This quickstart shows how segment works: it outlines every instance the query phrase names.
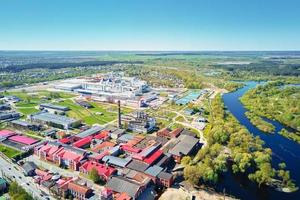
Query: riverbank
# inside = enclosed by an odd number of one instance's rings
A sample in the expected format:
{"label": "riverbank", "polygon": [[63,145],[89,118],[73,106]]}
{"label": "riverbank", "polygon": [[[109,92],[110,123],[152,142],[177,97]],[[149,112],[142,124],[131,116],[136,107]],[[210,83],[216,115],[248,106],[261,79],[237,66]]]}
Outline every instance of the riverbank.
{"label": "riverbank", "polygon": [[260,117],[256,115],[252,112],[251,111],[247,111],[245,114],[249,120],[250,120],[253,125],[254,125],[260,130],[266,133],[274,133],[275,129],[275,126],[272,124],[265,121]]}
{"label": "riverbank", "polygon": [[[234,92],[228,93],[223,95],[223,99],[226,107],[235,117],[242,125],[246,127],[249,132],[255,136],[259,136],[264,142],[264,148],[268,148],[272,149],[272,166],[277,166],[284,161],[286,164],[286,170],[288,170],[291,177],[297,185],[300,181],[300,176],[299,171],[300,165],[299,161],[300,157],[300,145],[282,136],[277,133],[285,126],[276,121],[267,120],[267,122],[272,123],[275,127],[274,134],[266,134],[253,125],[250,121],[245,114],[248,110],[244,107],[240,100],[241,97],[250,90],[256,88],[259,82],[249,81],[251,82],[245,82],[245,86],[241,88]],[[293,199],[300,199],[300,193],[298,189],[296,192],[291,192],[284,187],[279,191],[273,187],[265,187],[257,188],[250,184],[249,183],[245,184],[244,180],[239,178],[235,178],[228,182],[228,176],[224,182],[226,190],[229,191],[230,189],[230,194],[242,199],[252,200],[255,199],[268,199],[272,200]],[[258,106],[254,101],[252,106]],[[238,181],[239,186],[235,183],[232,181]]]}

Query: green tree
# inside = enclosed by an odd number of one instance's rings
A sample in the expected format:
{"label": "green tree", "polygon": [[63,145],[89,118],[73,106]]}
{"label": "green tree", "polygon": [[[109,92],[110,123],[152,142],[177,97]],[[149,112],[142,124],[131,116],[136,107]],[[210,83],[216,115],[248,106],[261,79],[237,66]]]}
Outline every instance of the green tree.
{"label": "green tree", "polygon": [[101,177],[100,177],[96,168],[94,168],[90,171],[89,176],[89,178],[95,183],[99,183],[101,181]]}

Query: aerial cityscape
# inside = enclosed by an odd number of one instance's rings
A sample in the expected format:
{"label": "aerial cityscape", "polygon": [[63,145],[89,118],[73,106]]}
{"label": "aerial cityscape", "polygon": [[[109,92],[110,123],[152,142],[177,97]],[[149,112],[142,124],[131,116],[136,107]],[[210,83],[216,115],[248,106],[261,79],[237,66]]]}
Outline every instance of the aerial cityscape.
{"label": "aerial cityscape", "polygon": [[292,0],[282,1],[276,0],[271,3],[257,1],[229,1],[189,0],[180,2],[155,0],[147,2],[134,0],[114,1],[43,1],[6,1],[0,2],[0,56],[0,200],[156,200],[271,200],[300,199],[300,39],[300,14],[298,10],[300,3]]}

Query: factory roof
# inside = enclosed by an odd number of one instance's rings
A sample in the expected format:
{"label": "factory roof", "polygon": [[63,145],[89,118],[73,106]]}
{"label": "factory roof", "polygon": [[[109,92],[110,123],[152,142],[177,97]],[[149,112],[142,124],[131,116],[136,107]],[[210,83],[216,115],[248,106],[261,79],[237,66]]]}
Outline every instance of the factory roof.
{"label": "factory roof", "polygon": [[115,192],[121,193],[125,193],[129,195],[130,197],[135,198],[139,191],[141,187],[142,186],[138,184],[133,182],[134,181],[129,181],[128,179],[121,177],[113,177],[108,181],[107,186],[107,187],[111,189]]}
{"label": "factory roof", "polygon": [[168,180],[172,178],[174,176],[170,173],[166,173],[168,172],[161,171],[158,175],[158,178]]}
{"label": "factory roof", "polygon": [[106,162],[113,165],[121,167],[125,167],[131,160],[131,158],[130,157],[126,158],[125,159],[112,156],[104,156],[102,160],[105,162]]}
{"label": "factory roof", "polygon": [[156,151],[152,154],[144,159],[143,161],[146,162],[146,163],[151,165],[152,164],[159,158],[160,158],[163,153],[163,152],[162,150],[158,150]]}
{"label": "factory roof", "polygon": [[75,148],[76,147],[80,148],[91,143],[92,139],[92,138],[90,135],[89,137],[83,138],[77,141],[72,144]]}
{"label": "factory roof", "polygon": [[127,142],[128,141],[134,138],[134,136],[130,134],[125,134],[121,136],[118,138],[118,140]]}
{"label": "factory roof", "polygon": [[170,154],[178,156],[181,156],[181,154],[186,155],[188,155],[190,152],[199,141],[198,139],[192,136],[188,135],[180,135],[178,139],[179,139],[179,142],[171,149],[169,151]]}
{"label": "factory roof", "polygon": [[66,126],[67,126],[79,120],[77,120],[63,116],[50,113],[46,112],[40,112],[33,115],[32,116],[33,119],[49,122],[55,123],[56,124],[60,124]]}
{"label": "factory roof", "polygon": [[144,172],[147,174],[151,176],[156,177],[163,169],[164,168],[155,165],[150,167]]}
{"label": "factory roof", "polygon": [[8,137],[9,136],[16,135],[16,133],[12,131],[8,130],[0,130],[0,137]]}
{"label": "factory roof", "polygon": [[99,126],[95,126],[91,127],[91,128],[79,133],[79,134],[76,135],[76,137],[82,138],[86,138],[85,137],[99,133],[100,131],[104,129],[103,127]]}
{"label": "factory roof", "polygon": [[130,169],[132,169],[136,171],[143,172],[149,167],[149,165],[141,161],[135,160],[133,159],[126,167]]}
{"label": "factory roof", "polygon": [[30,145],[35,143],[39,141],[37,140],[35,140],[35,139],[20,135],[17,135],[9,137],[9,140],[20,143],[27,145]]}
{"label": "factory roof", "polygon": [[67,111],[70,109],[68,107],[64,106],[56,105],[48,103],[42,103],[44,104],[40,104],[40,107],[48,108],[62,111]]}

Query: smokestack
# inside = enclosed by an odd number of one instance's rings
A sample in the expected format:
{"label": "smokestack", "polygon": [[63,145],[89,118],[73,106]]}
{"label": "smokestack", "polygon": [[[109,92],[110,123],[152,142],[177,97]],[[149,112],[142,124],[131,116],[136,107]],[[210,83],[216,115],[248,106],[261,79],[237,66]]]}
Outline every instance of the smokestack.
{"label": "smokestack", "polygon": [[118,127],[121,128],[122,128],[121,119],[121,109],[120,100],[118,100]]}

